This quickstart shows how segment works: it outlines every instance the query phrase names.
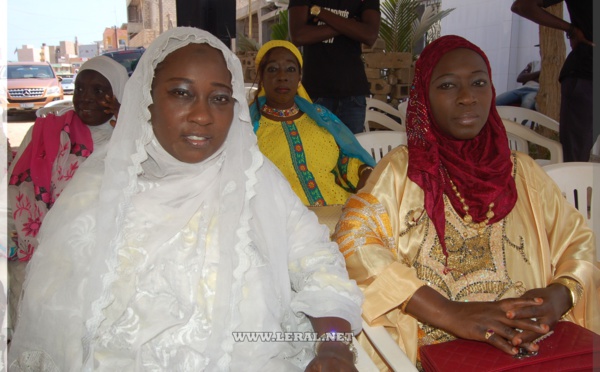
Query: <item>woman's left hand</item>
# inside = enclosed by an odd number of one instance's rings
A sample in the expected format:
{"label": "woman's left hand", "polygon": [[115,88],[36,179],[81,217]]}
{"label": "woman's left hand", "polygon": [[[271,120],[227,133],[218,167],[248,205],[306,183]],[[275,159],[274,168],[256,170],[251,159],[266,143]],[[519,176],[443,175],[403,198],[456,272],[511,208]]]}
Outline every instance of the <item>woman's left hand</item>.
{"label": "woman's left hand", "polygon": [[[569,309],[572,304],[571,296],[568,288],[560,284],[552,284],[545,288],[540,288],[529,290],[520,297],[530,299],[537,298],[542,300],[541,305],[517,308],[507,311],[506,315],[508,319],[532,319],[543,327],[552,330],[556,324]],[[525,330],[512,338],[512,344],[516,346],[521,346],[529,349],[530,344],[541,335],[532,331]]]}
{"label": "woman's left hand", "polygon": [[373,169],[372,167],[365,164],[362,164],[359,168],[358,172],[359,178],[359,180],[356,189],[357,191],[361,189],[365,184],[367,180]]}
{"label": "woman's left hand", "polygon": [[99,103],[106,109],[104,111],[105,113],[114,115],[115,119],[115,120],[111,120],[111,125],[114,127],[116,123],[116,120],[118,118],[118,114],[120,109],[120,104],[115,96],[106,95],[104,100]]}
{"label": "woman's left hand", "polygon": [[328,371],[353,372],[358,372],[353,362],[353,355],[346,344],[335,342],[323,342],[319,348],[319,353],[308,365],[305,370],[307,372],[324,372]]}

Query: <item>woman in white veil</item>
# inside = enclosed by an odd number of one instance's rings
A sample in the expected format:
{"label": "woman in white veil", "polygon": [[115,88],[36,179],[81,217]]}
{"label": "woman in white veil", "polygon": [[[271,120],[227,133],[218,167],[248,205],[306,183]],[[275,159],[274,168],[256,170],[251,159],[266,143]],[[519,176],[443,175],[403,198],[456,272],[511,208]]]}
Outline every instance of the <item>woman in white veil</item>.
{"label": "woman in white veil", "polygon": [[[250,122],[240,62],[234,54],[211,34],[197,29],[181,27],[163,33],[148,47],[126,87],[117,124],[105,157],[95,153],[84,163],[46,218],[39,235],[40,245],[30,262],[16,328],[9,352],[9,371],[32,370],[52,371],[133,370],[174,371],[223,370],[302,370],[309,364],[326,369],[339,363],[344,371],[355,368],[347,360],[350,352],[345,342],[326,342],[316,358],[312,343],[298,335],[290,342],[261,339],[253,341],[237,339],[244,332],[268,332],[275,337],[300,332],[359,332],[361,295],[354,282],[350,281],[336,244],[329,242],[329,232],[301,203],[277,169],[259,152]],[[221,52],[231,76],[229,87],[234,116],[223,144],[199,162],[182,161],[155,133],[162,124],[151,120],[161,102],[153,102],[153,83],[166,58],[191,44],[207,44]]]}

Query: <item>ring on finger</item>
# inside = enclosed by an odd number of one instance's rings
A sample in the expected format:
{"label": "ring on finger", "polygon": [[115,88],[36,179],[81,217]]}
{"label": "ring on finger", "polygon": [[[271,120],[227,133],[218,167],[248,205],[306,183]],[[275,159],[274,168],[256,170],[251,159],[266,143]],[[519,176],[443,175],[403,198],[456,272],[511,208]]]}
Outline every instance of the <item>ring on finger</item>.
{"label": "ring on finger", "polygon": [[485,333],[485,339],[487,340],[495,333],[494,330],[490,329],[488,329]]}

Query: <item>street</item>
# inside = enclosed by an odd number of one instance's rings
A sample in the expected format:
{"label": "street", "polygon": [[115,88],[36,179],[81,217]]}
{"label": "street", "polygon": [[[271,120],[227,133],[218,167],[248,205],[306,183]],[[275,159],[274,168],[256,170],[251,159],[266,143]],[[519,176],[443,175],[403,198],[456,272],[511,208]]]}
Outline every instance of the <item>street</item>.
{"label": "street", "polygon": [[11,148],[18,148],[23,138],[29,129],[33,124],[36,117],[34,112],[22,114],[9,116],[7,118],[7,134],[10,144]]}
{"label": "street", "polygon": [[[22,113],[19,114],[7,116],[7,136],[9,141],[12,148],[18,148],[23,138],[29,129],[33,124],[36,118],[35,111],[30,112]],[[65,95],[63,99],[72,99],[72,95]]]}

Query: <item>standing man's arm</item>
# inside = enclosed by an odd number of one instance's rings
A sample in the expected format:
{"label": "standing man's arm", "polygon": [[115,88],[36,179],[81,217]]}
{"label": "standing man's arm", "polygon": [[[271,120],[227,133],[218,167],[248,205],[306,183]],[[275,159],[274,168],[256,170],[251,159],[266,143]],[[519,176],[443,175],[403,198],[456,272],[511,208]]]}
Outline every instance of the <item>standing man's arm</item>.
{"label": "standing man's arm", "polygon": [[321,7],[317,19],[325,23],[325,25],[316,26],[308,25],[310,7],[306,6],[296,6],[289,8],[289,16],[290,34],[292,42],[298,46],[317,43],[339,35],[344,35],[369,46],[373,45],[379,34],[380,14],[377,10],[368,9],[363,12],[360,20],[354,19],[348,19],[337,15]]}
{"label": "standing man's arm", "polygon": [[572,49],[574,49],[578,43],[583,42],[593,46],[594,43],[586,39],[582,31],[578,28],[562,19],[557,17],[543,9],[543,0],[515,0],[511,7],[511,11],[540,25],[557,29],[566,32],[571,44]]}

